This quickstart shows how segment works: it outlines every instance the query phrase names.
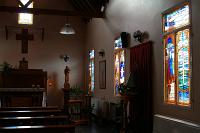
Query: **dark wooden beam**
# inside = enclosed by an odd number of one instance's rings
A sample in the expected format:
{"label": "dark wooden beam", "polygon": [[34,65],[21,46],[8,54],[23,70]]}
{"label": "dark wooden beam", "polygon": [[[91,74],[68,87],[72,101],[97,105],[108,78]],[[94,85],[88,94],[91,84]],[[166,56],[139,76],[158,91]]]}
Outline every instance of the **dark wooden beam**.
{"label": "dark wooden beam", "polygon": [[91,9],[93,12],[97,12],[97,11],[88,0],[85,0],[85,1]]}
{"label": "dark wooden beam", "polygon": [[8,28],[9,27],[5,26],[6,38],[7,41],[8,39]]}
{"label": "dark wooden beam", "polygon": [[92,7],[96,7],[94,8],[99,11],[100,9],[101,11],[101,5],[102,7],[101,1],[103,0],[97,0],[99,1],[93,0],[89,0],[89,2],[94,6]]}
{"label": "dark wooden beam", "polygon": [[76,9],[80,11],[83,11],[84,9],[80,4],[79,6],[79,2],[78,4],[75,0],[71,0],[71,2],[75,8]]}
{"label": "dark wooden beam", "polygon": [[88,5],[86,5],[86,3],[81,0],[74,0],[76,3],[82,7],[83,11],[87,11],[85,12],[90,13],[91,12],[88,7]]}
{"label": "dark wooden beam", "polygon": [[22,7],[24,7],[24,4],[19,0],[17,0],[17,3]]}
{"label": "dark wooden beam", "polygon": [[44,28],[42,28],[42,43],[44,40],[44,35],[45,31],[44,33]]}
{"label": "dark wooden beam", "polygon": [[33,8],[26,8],[18,7],[4,6],[0,6],[0,12],[4,12],[17,13],[30,13],[36,15],[52,15],[69,16],[79,16],[83,17],[98,18],[103,18],[104,16],[104,14],[100,12],[99,13],[87,12],[87,13],[83,11],[79,11],[65,10],[49,9]]}
{"label": "dark wooden beam", "polygon": [[33,0],[29,0],[24,6],[26,9],[33,1]]}

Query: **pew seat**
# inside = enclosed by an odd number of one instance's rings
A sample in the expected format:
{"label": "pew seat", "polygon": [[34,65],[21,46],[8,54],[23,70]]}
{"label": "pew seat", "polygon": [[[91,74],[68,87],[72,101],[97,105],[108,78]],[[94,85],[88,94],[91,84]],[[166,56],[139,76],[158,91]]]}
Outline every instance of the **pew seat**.
{"label": "pew seat", "polygon": [[18,111],[33,110],[53,110],[60,109],[56,106],[48,106],[46,107],[36,106],[34,107],[2,107],[1,106],[0,111]]}
{"label": "pew seat", "polygon": [[67,113],[60,109],[56,107],[3,107],[5,108],[0,108],[0,133],[74,133],[75,131],[75,124],[71,121],[69,116],[67,116]]}
{"label": "pew seat", "polygon": [[63,115],[64,113],[64,112],[58,109],[54,109],[50,110],[22,110],[14,111],[16,110],[12,111],[11,110],[7,111],[0,111],[0,117],[5,117],[3,116],[10,117],[16,117],[25,116],[23,117],[30,116],[49,116],[54,115],[52,116],[59,115]]}
{"label": "pew seat", "polygon": [[30,126],[35,125],[52,125],[56,124],[59,125],[66,124],[70,124],[70,121],[68,116],[64,115],[59,115],[61,116],[43,116],[27,117],[0,117],[0,126],[15,126],[30,125]]}
{"label": "pew seat", "polygon": [[0,127],[0,133],[75,133],[75,126],[73,125],[44,125],[46,126],[42,125],[39,125],[35,126],[12,126]]}

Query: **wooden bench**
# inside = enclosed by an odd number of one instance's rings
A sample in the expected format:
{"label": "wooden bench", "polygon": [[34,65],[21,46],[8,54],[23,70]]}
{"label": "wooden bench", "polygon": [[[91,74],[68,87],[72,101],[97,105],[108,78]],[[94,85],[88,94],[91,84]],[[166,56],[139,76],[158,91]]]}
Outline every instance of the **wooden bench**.
{"label": "wooden bench", "polygon": [[44,107],[46,108],[40,107],[8,107],[4,108],[0,108],[0,133],[47,133],[74,133],[75,131],[75,124],[72,123],[69,119],[69,118],[63,110],[59,109],[56,107]]}
{"label": "wooden bench", "polygon": [[70,124],[70,122],[69,117],[65,115],[60,115],[62,116],[43,116],[27,117],[0,117],[0,126],[15,126],[30,125],[30,126],[37,125],[57,125],[55,124],[59,125]]}
{"label": "wooden bench", "polygon": [[4,127],[0,127],[0,133],[75,133],[75,126],[73,125],[48,125],[42,126],[44,125],[39,125],[37,126],[12,126]]}
{"label": "wooden bench", "polygon": [[39,106],[37,107],[2,107],[1,106],[0,111],[16,111],[31,110],[53,110],[60,109],[56,106],[51,106],[43,107]]}
{"label": "wooden bench", "polygon": [[63,115],[64,113],[64,112],[60,110],[56,109],[55,110],[53,109],[51,110],[29,110],[13,111],[0,111],[0,117],[18,117],[22,116],[24,117],[29,116],[33,117],[31,116],[48,116]]}

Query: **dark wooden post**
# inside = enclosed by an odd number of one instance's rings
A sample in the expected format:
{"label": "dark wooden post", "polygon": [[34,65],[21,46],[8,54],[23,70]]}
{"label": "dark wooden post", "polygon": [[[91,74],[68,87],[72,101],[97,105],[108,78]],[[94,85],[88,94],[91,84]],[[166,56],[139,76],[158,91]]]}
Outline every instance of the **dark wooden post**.
{"label": "dark wooden post", "polygon": [[69,114],[68,105],[69,107],[68,101],[69,103],[70,95],[70,91],[69,76],[69,72],[70,70],[68,66],[67,65],[64,71],[65,77],[64,88],[62,88],[62,90],[64,94],[64,107],[63,108],[67,115]]}
{"label": "dark wooden post", "polygon": [[90,120],[92,118],[90,117],[92,112],[91,113],[93,106],[92,108],[91,101],[91,95],[85,95],[85,110],[88,112],[84,112],[87,114],[85,114],[88,119]]}

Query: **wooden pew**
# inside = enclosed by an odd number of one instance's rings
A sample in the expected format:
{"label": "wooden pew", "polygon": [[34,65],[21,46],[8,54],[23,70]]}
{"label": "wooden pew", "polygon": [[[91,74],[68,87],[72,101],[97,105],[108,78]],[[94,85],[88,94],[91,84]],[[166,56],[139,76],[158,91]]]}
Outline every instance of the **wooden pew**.
{"label": "wooden pew", "polygon": [[14,126],[4,127],[0,127],[0,133],[75,133],[75,126],[73,125],[47,125],[43,126],[42,124],[42,126],[38,125],[39,126]]}
{"label": "wooden pew", "polygon": [[0,111],[0,133],[47,133],[74,133],[75,131],[75,124],[72,123],[69,119],[65,112],[64,112],[60,109],[53,107],[44,107],[46,108],[40,107],[10,107],[8,108],[1,108]]}
{"label": "wooden pew", "polygon": [[29,110],[13,111],[0,111],[0,117],[18,117],[22,116],[24,117],[28,116],[26,117],[30,116],[32,117],[33,116],[48,116],[63,115],[64,113],[64,112],[60,110],[56,109],[54,110]]}
{"label": "wooden pew", "polygon": [[53,110],[60,109],[56,106],[51,106],[43,107],[39,106],[37,107],[2,107],[1,106],[0,111],[17,111],[32,110]]}
{"label": "wooden pew", "polygon": [[60,115],[62,116],[43,116],[27,117],[0,117],[0,126],[20,126],[27,125],[31,126],[38,125],[59,125],[70,124],[70,122],[69,117],[65,115]]}

